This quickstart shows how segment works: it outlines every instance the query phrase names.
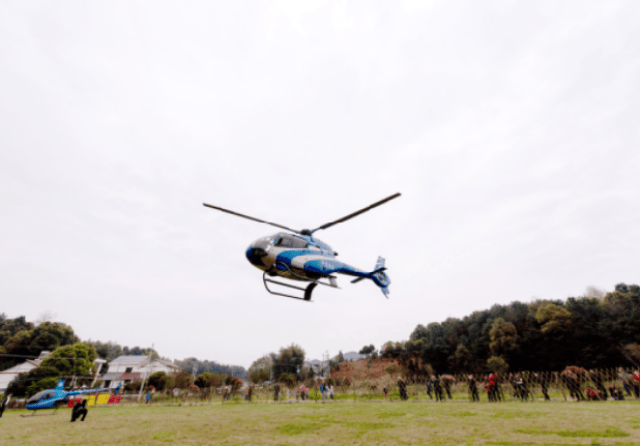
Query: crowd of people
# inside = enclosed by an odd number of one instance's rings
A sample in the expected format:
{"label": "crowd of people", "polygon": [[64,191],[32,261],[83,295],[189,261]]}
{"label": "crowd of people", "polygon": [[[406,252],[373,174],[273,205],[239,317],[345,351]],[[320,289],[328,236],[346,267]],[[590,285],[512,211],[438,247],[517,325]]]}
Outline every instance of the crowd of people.
{"label": "crowd of people", "polygon": [[[612,398],[616,400],[624,400],[625,396],[630,397],[640,398],[640,370],[632,373],[620,368],[618,378],[622,383],[622,389],[614,382],[605,387],[605,378],[600,374],[594,371],[587,372],[582,369],[582,375],[575,373],[571,370],[562,376],[563,385],[567,388],[570,396],[578,401],[586,400],[595,401],[602,401]],[[534,398],[532,387],[537,385],[544,397],[545,401],[550,401],[548,380],[544,374],[534,373],[529,381],[525,380],[521,373],[510,373],[500,379],[493,371],[482,380],[489,402],[498,402],[504,399],[503,389],[500,385],[501,382],[510,384],[512,388],[512,397],[524,401]],[[456,380],[452,375],[437,376],[433,374],[426,382],[426,391],[429,398],[438,401],[445,401],[444,392],[448,399],[452,399],[451,386]],[[473,374],[468,374],[467,379],[468,393],[472,401],[480,401],[478,389],[479,384]],[[406,401],[407,397],[406,383],[401,378],[398,382],[398,387],[401,399]],[[582,391],[582,385],[590,381],[585,390],[586,398]]]}

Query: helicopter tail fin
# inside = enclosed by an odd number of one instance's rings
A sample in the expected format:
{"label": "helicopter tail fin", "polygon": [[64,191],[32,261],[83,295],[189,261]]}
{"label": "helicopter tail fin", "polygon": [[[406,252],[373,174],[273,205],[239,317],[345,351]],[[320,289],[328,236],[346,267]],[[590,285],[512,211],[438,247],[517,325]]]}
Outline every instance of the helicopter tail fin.
{"label": "helicopter tail fin", "polygon": [[388,276],[385,272],[386,269],[385,264],[385,258],[379,257],[377,261],[376,265],[373,271],[366,276],[359,277],[351,282],[356,283],[366,278],[371,279],[381,290],[384,295],[388,298],[389,292],[388,286],[391,282]]}

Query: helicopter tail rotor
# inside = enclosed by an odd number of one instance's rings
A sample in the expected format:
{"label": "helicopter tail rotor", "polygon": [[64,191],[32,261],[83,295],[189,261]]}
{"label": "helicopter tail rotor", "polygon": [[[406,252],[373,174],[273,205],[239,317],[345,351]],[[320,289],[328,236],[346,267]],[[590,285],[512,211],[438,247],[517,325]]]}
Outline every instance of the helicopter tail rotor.
{"label": "helicopter tail rotor", "polygon": [[385,258],[379,257],[375,267],[373,271],[365,276],[358,277],[351,282],[356,283],[364,279],[371,279],[381,290],[384,295],[388,298],[389,292],[388,286],[389,286],[391,282],[387,274],[386,275]]}

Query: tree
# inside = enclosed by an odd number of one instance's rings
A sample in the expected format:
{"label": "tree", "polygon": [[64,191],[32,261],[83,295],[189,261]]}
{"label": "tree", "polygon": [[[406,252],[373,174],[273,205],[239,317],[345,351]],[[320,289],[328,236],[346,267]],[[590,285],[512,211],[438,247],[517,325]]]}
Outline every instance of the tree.
{"label": "tree", "polygon": [[513,351],[517,346],[517,342],[518,338],[517,331],[513,323],[505,321],[503,318],[496,318],[493,323],[490,330],[490,338],[491,340],[490,345],[491,351],[495,356]]}
{"label": "tree", "polygon": [[[25,322],[23,317],[12,320],[4,320],[0,329],[0,338],[6,339],[3,346],[8,354],[15,355],[21,355],[34,358],[39,356],[42,351],[47,350],[51,351],[60,346],[76,343],[78,339],[71,328],[65,324],[57,323],[45,322],[34,328],[33,324]],[[0,368],[5,369],[23,361],[23,358],[10,358],[1,362]],[[16,331],[19,327],[22,330]]]}
{"label": "tree", "polygon": [[54,377],[47,377],[34,382],[32,382],[28,385],[25,396],[29,397],[43,390],[53,389],[57,384],[59,380]]}
{"label": "tree", "polygon": [[282,384],[291,389],[294,388],[297,382],[296,377],[297,376],[292,373],[288,373],[284,372],[278,377],[278,382],[282,383]]}
{"label": "tree", "polygon": [[70,326],[62,323],[43,322],[34,329],[29,347],[32,352],[39,352],[43,350],[54,350],[61,346],[78,343],[79,339],[75,334]]}
{"label": "tree", "polygon": [[150,375],[148,379],[148,385],[153,386],[156,390],[161,391],[164,389],[167,383],[168,379],[167,373],[163,371],[159,371]]}
{"label": "tree", "polygon": [[636,343],[630,343],[625,345],[621,349],[623,354],[629,361],[631,363],[637,368],[640,363],[640,344]]}
{"label": "tree", "polygon": [[184,389],[188,387],[188,386],[191,381],[191,376],[190,372],[182,371],[172,376],[173,379],[172,386],[177,388]]}
{"label": "tree", "polygon": [[498,375],[503,375],[508,371],[509,367],[508,363],[502,357],[498,356],[491,356],[487,361],[487,367],[489,371],[493,372]]}
{"label": "tree", "polygon": [[190,357],[183,360],[175,360],[174,363],[183,369],[189,371],[198,375],[205,372],[216,373],[221,373],[224,375],[231,375],[246,378],[247,372],[245,368],[240,366],[224,365],[218,363],[214,361],[204,360],[199,360],[194,357]]}
{"label": "tree", "polygon": [[304,350],[299,346],[295,344],[291,344],[290,346],[281,348],[275,359],[273,366],[273,375],[278,377],[283,373],[290,373],[296,375],[301,371],[304,362],[305,354]]}
{"label": "tree", "polygon": [[600,300],[604,299],[606,293],[604,290],[600,289],[595,286],[591,285],[586,288],[584,293],[584,297],[591,298],[596,298]]}
{"label": "tree", "polygon": [[232,396],[235,393],[242,387],[243,383],[243,382],[240,378],[232,376],[228,376],[225,381],[225,385],[230,386]]}
{"label": "tree", "polygon": [[14,319],[9,319],[4,313],[0,313],[0,345],[4,345],[7,340],[16,334],[21,331],[28,331],[33,329],[34,325],[31,323],[26,321],[24,315]]}
{"label": "tree", "polygon": [[55,350],[47,357],[42,362],[40,367],[50,367],[56,370],[59,375],[85,377],[91,374],[93,366],[93,362],[97,357],[97,353],[94,346],[81,343],[59,347]]}
{"label": "tree", "polygon": [[118,357],[123,355],[123,348],[119,344],[109,341],[105,343],[99,341],[93,342],[89,341],[87,342],[93,344],[96,349],[97,353],[99,357],[110,361]]}
{"label": "tree", "polygon": [[545,303],[539,307],[536,313],[536,320],[541,326],[541,331],[546,334],[561,335],[563,334],[571,328],[571,312],[562,306],[551,303]]}
{"label": "tree", "polygon": [[375,352],[376,350],[375,346],[372,344],[368,346],[364,346],[358,353],[363,355],[368,356]]}
{"label": "tree", "polygon": [[463,371],[467,371],[470,363],[470,355],[469,351],[465,345],[459,344],[450,359],[450,362],[453,366],[453,370],[458,372]]}
{"label": "tree", "polygon": [[211,382],[210,384],[209,377],[210,373],[208,372],[204,372],[196,377],[194,381],[194,384],[200,388],[206,388],[211,387]]}
{"label": "tree", "polygon": [[26,396],[27,388],[30,383],[28,377],[28,373],[19,373],[9,384],[6,391],[7,394],[11,394],[17,398],[21,398]]}
{"label": "tree", "polygon": [[273,361],[270,355],[265,355],[253,362],[249,368],[248,373],[248,378],[251,382],[256,383],[260,383],[270,379],[271,369],[273,365]]}
{"label": "tree", "polygon": [[391,375],[392,379],[395,379],[395,377],[400,371],[401,370],[399,366],[394,363],[393,363],[386,367],[385,371],[390,375]]}

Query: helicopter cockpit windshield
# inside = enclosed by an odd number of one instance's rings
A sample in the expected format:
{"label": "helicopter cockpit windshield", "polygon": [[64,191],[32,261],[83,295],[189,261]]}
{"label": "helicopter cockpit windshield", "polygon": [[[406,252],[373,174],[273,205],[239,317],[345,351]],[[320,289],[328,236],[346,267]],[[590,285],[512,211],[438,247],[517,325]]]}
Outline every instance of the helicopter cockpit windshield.
{"label": "helicopter cockpit windshield", "polygon": [[42,399],[44,396],[45,398],[46,399],[51,398],[55,396],[55,393],[48,390],[44,390],[42,391],[37,393],[28,399],[27,404],[31,404],[36,403]]}
{"label": "helicopter cockpit windshield", "polygon": [[303,249],[308,247],[306,240],[289,234],[280,234],[277,239],[275,243],[276,247],[286,248]]}
{"label": "helicopter cockpit windshield", "polygon": [[276,236],[271,236],[267,237],[264,237],[257,240],[250,245],[250,248],[261,251],[263,251],[266,253],[273,244],[274,240],[275,240]]}

